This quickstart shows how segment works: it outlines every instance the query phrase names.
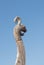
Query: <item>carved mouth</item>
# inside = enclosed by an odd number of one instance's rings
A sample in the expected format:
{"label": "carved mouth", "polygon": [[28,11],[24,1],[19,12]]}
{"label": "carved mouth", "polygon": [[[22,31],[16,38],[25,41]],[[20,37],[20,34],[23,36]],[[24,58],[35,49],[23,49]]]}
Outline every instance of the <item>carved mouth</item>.
{"label": "carved mouth", "polygon": [[21,31],[22,34],[25,34],[23,33],[25,32]]}
{"label": "carved mouth", "polygon": [[21,36],[24,36],[24,32],[22,30],[20,33]]}

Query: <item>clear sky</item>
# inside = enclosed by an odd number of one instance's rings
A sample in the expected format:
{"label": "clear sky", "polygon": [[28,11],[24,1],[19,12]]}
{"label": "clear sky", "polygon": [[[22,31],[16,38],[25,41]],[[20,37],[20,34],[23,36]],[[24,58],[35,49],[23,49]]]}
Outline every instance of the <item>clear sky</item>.
{"label": "clear sky", "polygon": [[16,50],[17,52],[16,48],[16,44],[15,40],[13,36],[13,29],[15,25],[15,22],[14,24],[13,20],[15,16],[20,16],[22,18],[22,22],[27,28],[27,34],[26,32],[24,38],[23,36],[23,41],[25,46],[26,52],[26,65],[44,65],[44,0],[0,0],[0,65],[14,65],[16,58]]}

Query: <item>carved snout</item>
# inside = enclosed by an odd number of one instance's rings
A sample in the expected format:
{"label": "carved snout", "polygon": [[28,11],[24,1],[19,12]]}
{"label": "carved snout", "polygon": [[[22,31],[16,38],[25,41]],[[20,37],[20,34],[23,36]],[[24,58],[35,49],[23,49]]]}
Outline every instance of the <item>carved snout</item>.
{"label": "carved snout", "polygon": [[26,27],[23,27],[22,30],[24,32],[28,31],[27,30]]}
{"label": "carved snout", "polygon": [[24,36],[24,34],[27,30],[26,27],[23,27],[20,33],[21,36]]}

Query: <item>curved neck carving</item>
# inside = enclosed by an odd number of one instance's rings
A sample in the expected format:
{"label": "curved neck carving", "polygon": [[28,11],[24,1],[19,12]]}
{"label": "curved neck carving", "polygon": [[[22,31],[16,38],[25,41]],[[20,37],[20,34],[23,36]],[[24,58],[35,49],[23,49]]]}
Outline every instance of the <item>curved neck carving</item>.
{"label": "curved neck carving", "polygon": [[21,36],[23,36],[26,31],[26,30],[25,26],[21,24],[21,19],[18,17],[17,17],[13,20],[18,22],[18,24],[14,27],[14,31],[13,31],[16,42],[17,48],[17,55],[15,65],[25,65],[25,50]]}

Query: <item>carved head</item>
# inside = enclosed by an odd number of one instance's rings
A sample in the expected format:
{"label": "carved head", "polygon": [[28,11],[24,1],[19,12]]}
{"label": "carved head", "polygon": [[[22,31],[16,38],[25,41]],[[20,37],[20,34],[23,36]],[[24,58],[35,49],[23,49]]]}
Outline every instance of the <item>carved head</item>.
{"label": "carved head", "polygon": [[25,26],[22,24],[20,30],[20,35],[23,36],[26,31],[27,31]]}
{"label": "carved head", "polygon": [[27,31],[25,26],[22,24],[21,25],[21,21],[20,16],[19,18],[18,16],[14,18],[14,22],[18,22],[18,24],[16,26],[16,33],[19,33],[21,37],[22,36],[23,36],[26,31]]}

